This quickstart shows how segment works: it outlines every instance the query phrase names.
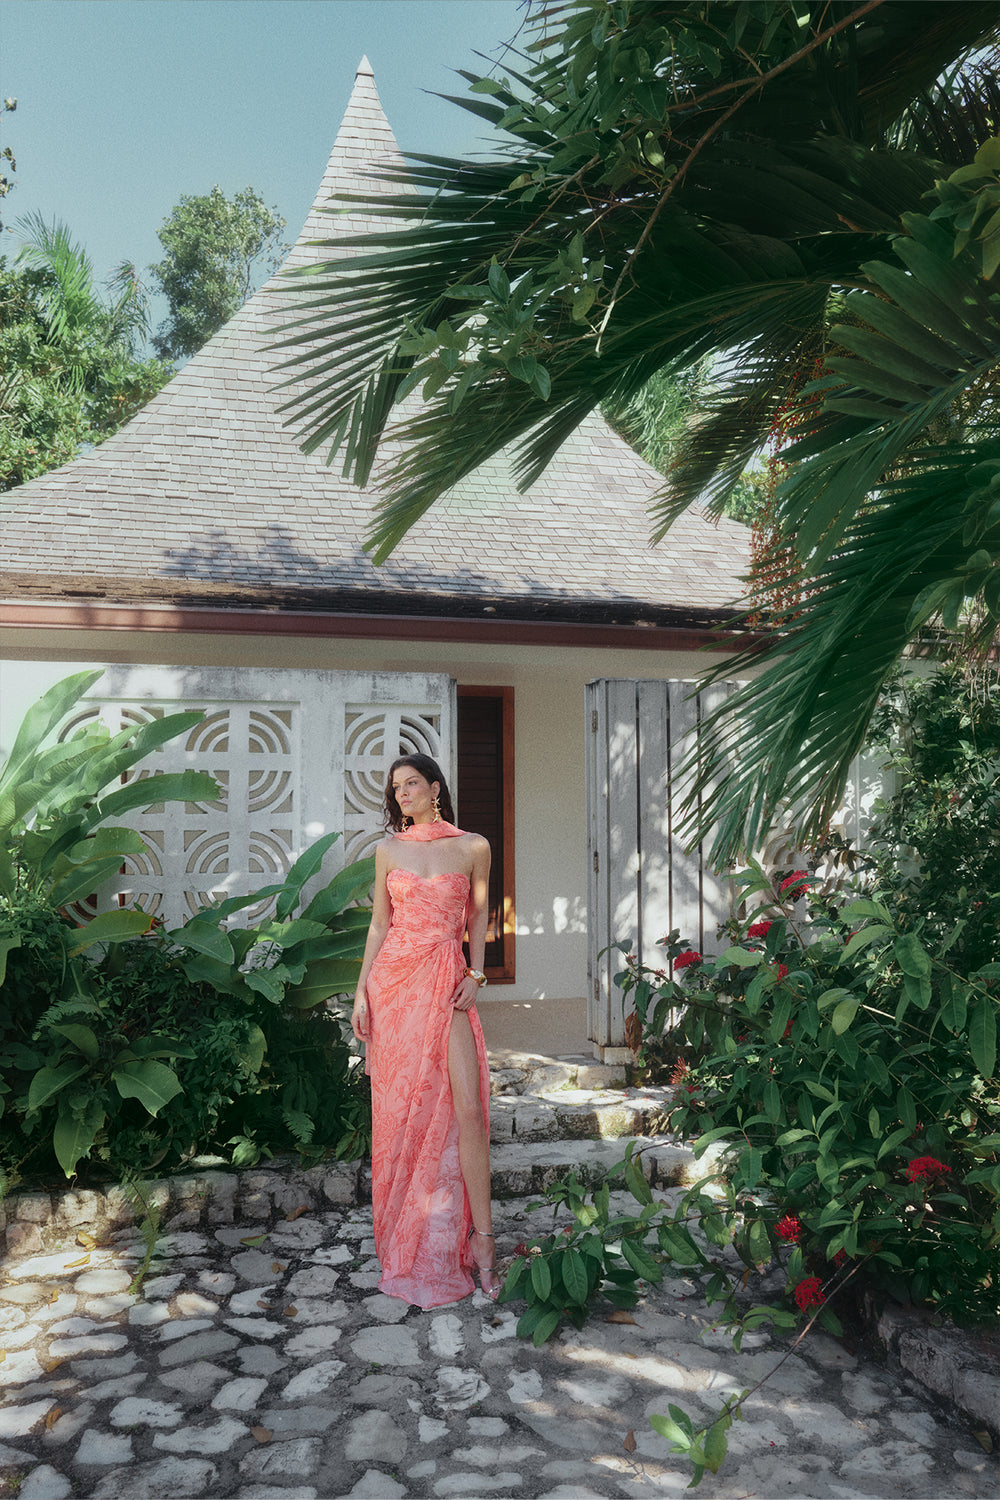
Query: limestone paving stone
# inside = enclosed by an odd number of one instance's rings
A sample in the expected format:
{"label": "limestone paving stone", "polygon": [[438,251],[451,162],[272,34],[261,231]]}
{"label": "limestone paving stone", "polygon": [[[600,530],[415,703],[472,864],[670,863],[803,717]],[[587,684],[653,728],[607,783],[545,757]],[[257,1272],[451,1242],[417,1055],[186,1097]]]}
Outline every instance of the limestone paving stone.
{"label": "limestone paving stone", "polygon": [[142,1463],[109,1471],[91,1495],[88,1500],[181,1500],[197,1500],[213,1487],[218,1476],[217,1466],[208,1459],[182,1459],[172,1456],[165,1459]]}
{"label": "limestone paving stone", "polygon": [[169,1320],[159,1327],[158,1332],[160,1343],[169,1343],[192,1335],[213,1328],[214,1324],[213,1319],[201,1318],[193,1318],[176,1321]]}
{"label": "limestone paving stone", "polygon": [[319,1463],[323,1447],[323,1441],[317,1437],[292,1439],[275,1445],[264,1446],[249,1452],[240,1460],[239,1471],[244,1478],[253,1479],[282,1478],[286,1475],[309,1477],[315,1473]]}
{"label": "limestone paving stone", "polygon": [[324,1323],[308,1328],[288,1339],[284,1346],[284,1353],[295,1360],[310,1359],[327,1354],[340,1339],[343,1331],[336,1323]]}
{"label": "limestone paving stone", "polygon": [[199,1359],[190,1364],[182,1364],[179,1368],[171,1370],[160,1369],[158,1376],[160,1383],[176,1390],[190,1403],[203,1402],[218,1386],[226,1381],[228,1373],[225,1369],[204,1359]]}
{"label": "limestone paving stone", "polygon": [[133,1349],[114,1358],[73,1360],[69,1367],[73,1376],[82,1380],[90,1380],[115,1377],[132,1373],[139,1363],[139,1356]]}
{"label": "limestone paving stone", "polygon": [[343,1407],[335,1405],[319,1405],[304,1403],[298,1403],[290,1407],[269,1408],[262,1413],[262,1425],[271,1431],[276,1440],[304,1434],[326,1433],[333,1424],[341,1421]]}
{"label": "limestone paving stone", "polygon": [[360,1362],[394,1367],[409,1367],[422,1363],[415,1333],[408,1328],[397,1326],[368,1327],[352,1337],[350,1341],[352,1352]]}
{"label": "limestone paving stone", "polygon": [[208,1332],[196,1333],[167,1346],[157,1353],[161,1368],[175,1368],[197,1360],[212,1359],[228,1353],[238,1348],[240,1341],[234,1334],[217,1329]]}
{"label": "limestone paving stone", "polygon": [[47,1399],[39,1401],[12,1405],[0,1410],[0,1439],[5,1440],[26,1436],[39,1426],[56,1403],[52,1400]]}
{"label": "limestone paving stone", "polygon": [[247,1435],[247,1427],[232,1418],[224,1417],[210,1425],[186,1425],[169,1432],[157,1432],[153,1439],[153,1448],[182,1454],[215,1455],[228,1452],[235,1443]]}
{"label": "limestone paving stone", "polygon": [[297,1401],[322,1394],[334,1383],[347,1367],[344,1361],[336,1359],[318,1362],[292,1377],[280,1392],[281,1399],[286,1402]]}
{"label": "limestone paving stone", "polygon": [[110,1413],[109,1420],[112,1426],[122,1428],[137,1426],[147,1426],[156,1428],[173,1426],[182,1420],[183,1413],[176,1404],[141,1397],[127,1397],[117,1403]]}
{"label": "limestone paving stone", "polygon": [[133,1456],[132,1438],[128,1435],[117,1435],[89,1430],[84,1433],[74,1459],[75,1464],[83,1466],[91,1466],[129,1463]]}
{"label": "limestone paving stone", "polygon": [[347,1392],[347,1399],[353,1404],[388,1409],[401,1407],[416,1397],[420,1389],[416,1382],[409,1377],[374,1372],[351,1384]]}
{"label": "limestone paving stone", "polygon": [[43,1464],[32,1470],[22,1481],[18,1491],[21,1500],[67,1500],[73,1493],[73,1486],[71,1481],[51,1465]]}
{"label": "limestone paving stone", "polygon": [[88,1395],[91,1401],[100,1401],[135,1394],[142,1386],[147,1378],[144,1372],[139,1372],[107,1380],[88,1387]]}
{"label": "limestone paving stone", "polygon": [[131,1283],[132,1277],[128,1271],[110,1266],[105,1269],[94,1269],[75,1277],[74,1288],[78,1294],[89,1295],[100,1295],[125,1292]]}
{"label": "limestone paving stone", "polygon": [[280,1357],[272,1347],[258,1345],[239,1349],[236,1359],[241,1369],[247,1374],[270,1377],[278,1371],[286,1367],[286,1361]]}
{"label": "limestone paving stone", "polygon": [[68,1410],[64,1409],[61,1415],[42,1434],[42,1444],[44,1448],[60,1447],[74,1440],[90,1424],[95,1408],[91,1401],[84,1401]]}
{"label": "limestone paving stone", "polygon": [[228,1381],[212,1398],[211,1405],[214,1409],[247,1412],[254,1411],[260,1398],[268,1385],[268,1378],[244,1376]]}
{"label": "limestone paving stone", "polygon": [[403,1462],[409,1446],[405,1432],[387,1412],[369,1408],[351,1419],[344,1441],[344,1454],[351,1463],[378,1459],[391,1465]]}
{"label": "limestone paving stone", "polygon": [[358,1497],[358,1500],[400,1500],[407,1495],[407,1488],[397,1480],[377,1469],[369,1469],[347,1494],[350,1497]]}

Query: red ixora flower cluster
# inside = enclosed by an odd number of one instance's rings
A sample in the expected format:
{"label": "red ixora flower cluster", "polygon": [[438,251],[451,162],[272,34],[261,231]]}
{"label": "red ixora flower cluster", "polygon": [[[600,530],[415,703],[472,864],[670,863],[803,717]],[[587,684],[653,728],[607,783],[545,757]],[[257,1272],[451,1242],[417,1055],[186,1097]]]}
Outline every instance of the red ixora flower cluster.
{"label": "red ixora flower cluster", "polygon": [[908,1179],[911,1183],[924,1182],[931,1182],[950,1172],[951,1168],[930,1156],[926,1156],[913,1159],[909,1164],[907,1171]]}
{"label": "red ixora flower cluster", "polygon": [[701,962],[701,954],[694,950],[691,950],[680,953],[674,961],[673,966],[675,971],[682,970],[690,966]]}
{"label": "red ixora flower cluster", "polygon": [[799,870],[793,872],[780,883],[779,888],[779,893],[782,894],[789,890],[793,886],[803,883],[810,883],[812,878],[807,871]]}
{"label": "red ixora flower cluster", "polygon": [[753,938],[766,938],[768,931],[773,924],[771,920],[765,920],[751,924],[748,929],[748,937]]}
{"label": "red ixora flower cluster", "polygon": [[790,1243],[798,1243],[802,1232],[802,1225],[800,1219],[795,1215],[786,1214],[775,1224],[775,1233],[778,1238]]}
{"label": "red ixora flower cluster", "polygon": [[826,1299],[822,1289],[822,1280],[818,1275],[803,1279],[794,1289],[794,1299],[800,1311],[805,1311],[812,1307],[819,1307],[823,1305]]}
{"label": "red ixora flower cluster", "polygon": [[776,966],[775,972],[777,980],[779,983],[785,979],[789,971],[787,965],[780,962]]}

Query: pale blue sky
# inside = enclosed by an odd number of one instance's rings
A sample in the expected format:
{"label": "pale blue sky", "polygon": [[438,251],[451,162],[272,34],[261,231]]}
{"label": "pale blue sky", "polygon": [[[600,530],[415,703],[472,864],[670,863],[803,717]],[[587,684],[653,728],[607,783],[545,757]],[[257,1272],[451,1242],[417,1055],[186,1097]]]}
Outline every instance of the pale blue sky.
{"label": "pale blue sky", "polygon": [[[485,127],[466,112],[426,91],[460,94],[467,88],[454,69],[488,70],[475,51],[494,55],[522,26],[525,10],[514,0],[0,0],[0,96],[17,96],[17,113],[0,116],[0,127],[17,160],[16,189],[6,200],[3,219],[9,225],[29,211],[64,220],[89,253],[99,278],[124,258],[144,269],[162,253],[155,232],[182,194],[204,194],[217,182],[228,195],[251,184],[287,219],[286,238],[294,241],[312,203],[363,53],[372,62],[382,102],[401,148],[449,154],[476,151]],[[16,236],[3,232],[0,253],[14,254]]]}

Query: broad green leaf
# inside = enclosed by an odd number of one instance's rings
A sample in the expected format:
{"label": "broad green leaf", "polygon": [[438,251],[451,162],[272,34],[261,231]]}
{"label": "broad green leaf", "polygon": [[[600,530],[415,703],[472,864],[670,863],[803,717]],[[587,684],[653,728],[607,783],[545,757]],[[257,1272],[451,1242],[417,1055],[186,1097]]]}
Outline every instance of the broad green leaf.
{"label": "broad green leaf", "polygon": [[744,1190],[752,1192],[759,1182],[762,1168],[762,1156],[760,1150],[755,1147],[748,1147],[741,1152],[738,1161],[738,1169],[741,1185]]}
{"label": "broad green leaf", "polygon": [[330,917],[342,912],[368,893],[374,880],[375,870],[373,858],[366,858],[345,867],[322,889],[312,898],[302,915],[317,921],[328,921]]}
{"label": "broad green leaf", "polygon": [[895,1151],[902,1143],[910,1138],[912,1131],[910,1126],[903,1126],[890,1134],[882,1143],[877,1154],[877,1159],[880,1160],[885,1156]]}
{"label": "broad green leaf", "polygon": [[858,931],[849,939],[844,949],[844,961],[854,957],[856,953],[891,935],[893,930],[891,927],[879,924],[874,924]]}
{"label": "broad green leaf", "polygon": [[834,1032],[839,1035],[850,1027],[857,1013],[860,1003],[859,997],[852,996],[840,1001],[834,1010],[831,1023]]}
{"label": "broad green leaf", "polygon": [[65,1101],[61,1102],[52,1138],[55,1155],[67,1178],[74,1176],[78,1161],[90,1151],[104,1122],[105,1112],[98,1099],[91,1099],[81,1111],[70,1109]]}
{"label": "broad green leaf", "polygon": [[160,773],[150,776],[138,777],[119,789],[104,796],[95,807],[91,822],[101,819],[117,817],[136,808],[143,808],[163,802],[177,801],[214,803],[219,797],[219,785],[209,774],[190,770],[176,773]]}
{"label": "broad green leaf", "polygon": [[54,1067],[44,1066],[34,1075],[29,1086],[27,1103],[29,1112],[33,1112],[41,1107],[68,1085],[83,1076],[88,1070],[87,1063],[72,1059],[60,1063]]}
{"label": "broad green leaf", "polygon": [[21,936],[15,933],[0,938],[0,988],[4,984],[6,973],[8,955],[21,946]]}
{"label": "broad green leaf", "polygon": [[706,1466],[713,1474],[717,1473],[726,1456],[728,1445],[727,1432],[729,1421],[718,1420],[710,1427],[704,1439],[703,1448]]}
{"label": "broad green leaf", "polygon": [[629,1190],[640,1204],[650,1204],[653,1200],[651,1191],[639,1165],[630,1158],[627,1162],[625,1168],[625,1180]]}
{"label": "broad green leaf", "polygon": [[260,995],[273,1004],[281,1003],[285,993],[285,981],[281,974],[269,969],[257,969],[248,971],[243,977],[243,981],[249,990]]}
{"label": "broad green leaf", "polygon": [[552,1278],[547,1258],[542,1255],[532,1257],[530,1273],[533,1291],[540,1302],[545,1302],[551,1294],[552,1286]]}
{"label": "broad green leaf", "polygon": [[904,974],[917,978],[923,978],[929,975],[931,970],[931,959],[914,933],[904,933],[897,938],[894,945],[895,958]]}
{"label": "broad green leaf", "polygon": [[92,945],[118,943],[147,933],[152,925],[152,918],[144,912],[127,908],[121,908],[102,913],[88,923],[68,935],[68,954],[72,957],[84,951]]}
{"label": "broad green leaf", "polygon": [[162,1107],[184,1090],[175,1072],[164,1064],[151,1059],[120,1063],[113,1071],[113,1080],[121,1098],[137,1098],[154,1117]]}
{"label": "broad green leaf", "polygon": [[731,946],[721,956],[722,962],[742,968],[757,967],[766,962],[766,954],[761,950],[749,950],[741,947]]}
{"label": "broad green leaf", "polygon": [[997,1032],[994,1001],[986,997],[979,997],[971,1009],[969,1025],[969,1046],[973,1061],[981,1077],[991,1079],[995,1073],[997,1045]]}
{"label": "broad green leaf", "polygon": [[61,1023],[51,1025],[48,1029],[63,1036],[75,1046],[90,1061],[96,1061],[100,1054],[100,1047],[96,1036],[92,1029],[84,1025],[76,1023]]}
{"label": "broad green leaf", "polygon": [[651,1258],[642,1245],[634,1240],[623,1237],[621,1244],[621,1252],[623,1257],[636,1273],[647,1281],[656,1282],[662,1279],[663,1272],[659,1264]]}
{"label": "broad green leaf", "polygon": [[686,1232],[661,1223],[656,1231],[660,1248],[672,1261],[681,1266],[693,1266],[701,1263],[702,1257],[694,1246]]}
{"label": "broad green leaf", "polygon": [[320,870],[324,856],[333,844],[340,836],[339,832],[331,832],[313,842],[296,860],[286,876],[283,889],[276,905],[276,917],[280,922],[287,918],[295,908],[298,903],[303,886]]}
{"label": "broad green leaf", "polygon": [[261,941],[271,943],[283,949],[287,949],[311,939],[325,938],[329,930],[322,922],[300,918],[289,921],[277,920],[267,924],[260,929],[259,934]]}
{"label": "broad green leaf", "polygon": [[41,745],[54,727],[64,719],[71,707],[81,699],[103,674],[104,668],[75,674],[60,681],[48,689],[28,710],[17,732],[10,754],[0,770],[0,792],[4,791],[9,783]]}
{"label": "broad green leaf", "polygon": [[286,991],[286,1003],[294,1009],[306,1009],[334,996],[354,992],[360,972],[360,956],[357,960],[334,958],[320,960],[310,965],[303,981]]}
{"label": "broad green leaf", "polygon": [[562,1316],[559,1310],[547,1310],[539,1320],[532,1335],[534,1346],[539,1347],[547,1341],[557,1329]]}
{"label": "broad green leaf", "polygon": [[587,1300],[590,1288],[589,1278],[583,1258],[577,1250],[571,1246],[564,1253],[561,1269],[562,1280],[571,1301],[583,1305]]}
{"label": "broad green leaf", "polygon": [[649,1417],[650,1424],[659,1435],[674,1444],[676,1448],[683,1452],[687,1452],[691,1446],[691,1439],[677,1423],[668,1418],[658,1414],[654,1414]]}
{"label": "broad green leaf", "polygon": [[74,867],[51,887],[49,898],[52,906],[58,909],[91,895],[106,881],[115,877],[121,869],[121,856],[113,856]]}
{"label": "broad green leaf", "polygon": [[216,913],[206,916],[199,915],[191,919],[181,927],[168,931],[166,935],[175,945],[210,958],[225,966],[233,965],[234,959],[232,944],[227,933],[217,925]]}

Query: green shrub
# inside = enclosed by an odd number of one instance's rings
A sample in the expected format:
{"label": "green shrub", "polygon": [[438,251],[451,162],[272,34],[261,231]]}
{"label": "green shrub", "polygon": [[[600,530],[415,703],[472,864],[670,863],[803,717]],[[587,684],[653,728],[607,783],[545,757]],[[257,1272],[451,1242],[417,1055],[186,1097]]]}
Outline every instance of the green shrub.
{"label": "green shrub", "polygon": [[[178,1165],[196,1153],[228,1151],[239,1164],[288,1147],[359,1154],[368,1139],[366,1079],[354,1067],[338,1020],[308,1013],[329,996],[354,989],[369,916],[354,904],[372,882],[372,860],[349,866],[315,894],[297,915],[305,886],[318,872],[335,834],[310,845],[280,883],[201,911],[170,933],[144,912],[115,906],[80,925],[71,906],[119,870],[123,856],[144,848],[137,832],[104,820],[155,802],[213,798],[218,792],[212,777],[196,772],[138,777],[121,787],[119,778],[154,747],[198,722],[200,714],[173,714],[112,738],[104,727],[86,727],[62,744],[48,745],[48,736],[99,674],[85,673],[54,686],[28,714],[0,776],[0,1170],[8,1183],[17,1175],[43,1179],[55,1174],[121,1177]],[[237,913],[264,900],[274,901],[274,916],[249,927],[236,926]]]}

